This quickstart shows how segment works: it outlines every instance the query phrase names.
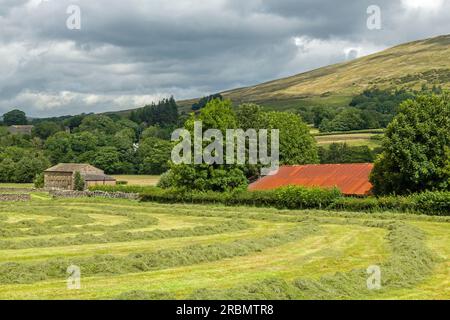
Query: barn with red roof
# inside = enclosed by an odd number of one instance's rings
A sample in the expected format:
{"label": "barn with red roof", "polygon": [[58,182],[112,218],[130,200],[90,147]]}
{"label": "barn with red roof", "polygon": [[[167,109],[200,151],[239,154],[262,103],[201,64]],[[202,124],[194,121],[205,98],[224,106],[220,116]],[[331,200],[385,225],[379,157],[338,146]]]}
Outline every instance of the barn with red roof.
{"label": "barn with red roof", "polygon": [[333,164],[311,165],[282,166],[276,174],[263,177],[249,186],[249,190],[269,190],[290,185],[295,185],[307,187],[319,187],[328,188],[337,187],[344,195],[353,196],[366,196],[371,194],[372,186],[369,180],[370,174],[373,169],[373,164],[369,163],[363,163],[361,164]]}

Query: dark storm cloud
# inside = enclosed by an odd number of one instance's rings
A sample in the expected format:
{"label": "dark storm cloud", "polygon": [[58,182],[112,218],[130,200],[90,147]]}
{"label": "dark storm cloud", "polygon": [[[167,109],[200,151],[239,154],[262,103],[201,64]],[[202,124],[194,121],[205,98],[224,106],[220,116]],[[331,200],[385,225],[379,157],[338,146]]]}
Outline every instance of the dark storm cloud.
{"label": "dark storm cloud", "polygon": [[[196,97],[235,87],[253,84],[289,75],[374,52],[398,43],[448,32],[450,24],[447,20],[448,0],[433,7],[428,4],[434,1],[407,0],[416,4],[407,6],[400,0],[396,1],[269,0],[131,0],[127,1],[49,0],[12,1],[3,0],[0,6],[0,113],[17,106],[36,116],[109,110],[135,107],[172,94],[179,99]],[[382,8],[382,30],[371,31],[366,28],[366,8],[373,3]],[[67,7],[76,3],[81,9],[81,30],[66,29]]]}

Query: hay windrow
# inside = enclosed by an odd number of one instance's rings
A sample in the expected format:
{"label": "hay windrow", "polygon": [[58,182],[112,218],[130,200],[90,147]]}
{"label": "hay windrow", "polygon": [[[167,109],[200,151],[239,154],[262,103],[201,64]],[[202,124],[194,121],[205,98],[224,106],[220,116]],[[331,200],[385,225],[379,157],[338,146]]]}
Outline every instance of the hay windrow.
{"label": "hay windrow", "polygon": [[[366,270],[359,269],[344,273],[337,273],[333,275],[323,277],[318,280],[300,279],[290,282],[275,278],[225,290],[217,290],[199,289],[188,298],[205,300],[248,299],[272,300],[283,299],[307,299],[319,300],[366,299],[371,297],[375,299],[380,291],[369,290],[366,283],[367,279]],[[387,239],[392,248],[393,253],[389,260],[380,266],[382,273],[382,292],[388,290],[411,287],[430,275],[437,259],[424,244],[425,235],[419,229],[400,222],[384,223],[384,227],[390,230],[388,234]]]}

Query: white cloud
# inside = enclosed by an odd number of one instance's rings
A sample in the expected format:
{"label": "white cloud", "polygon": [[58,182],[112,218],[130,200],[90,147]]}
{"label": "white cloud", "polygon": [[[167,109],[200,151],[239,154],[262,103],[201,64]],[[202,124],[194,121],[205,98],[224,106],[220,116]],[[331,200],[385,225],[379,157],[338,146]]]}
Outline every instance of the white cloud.
{"label": "white cloud", "polygon": [[294,37],[294,42],[298,48],[298,51],[296,56],[290,63],[291,68],[301,69],[303,67],[308,66],[319,67],[341,61],[348,60],[371,54],[385,49],[385,46],[375,45],[369,42],[354,42],[338,38],[333,38],[324,40],[311,38],[306,36]]}
{"label": "white cloud", "polygon": [[[132,108],[172,95],[177,99],[193,98],[290,75],[369,54],[399,43],[450,32],[450,23],[448,19],[449,1],[429,0],[425,1],[411,0],[404,1],[376,0],[382,10],[383,30],[371,32],[366,29],[366,9],[373,1],[340,0],[338,6],[335,0],[138,0],[76,0],[41,1],[37,0],[0,0],[0,114],[18,106],[32,116],[59,115],[69,113],[94,112]],[[75,2],[82,10],[82,30],[72,31],[66,28],[66,7]]]}
{"label": "white cloud", "polygon": [[418,9],[429,10],[436,10],[440,8],[444,4],[444,0],[401,0],[403,6],[409,9],[420,10]]}

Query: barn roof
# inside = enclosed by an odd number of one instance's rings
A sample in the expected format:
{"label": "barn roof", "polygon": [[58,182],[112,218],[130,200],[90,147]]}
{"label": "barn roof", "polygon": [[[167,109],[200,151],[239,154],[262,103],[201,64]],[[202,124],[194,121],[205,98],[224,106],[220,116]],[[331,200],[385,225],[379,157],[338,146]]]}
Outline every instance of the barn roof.
{"label": "barn roof", "polygon": [[292,185],[296,185],[310,187],[322,187],[327,188],[336,187],[345,195],[369,195],[373,186],[368,179],[373,168],[373,164],[367,163],[361,164],[335,164],[313,165],[284,166],[280,168],[276,174],[271,176],[266,176],[253,183],[249,187],[250,190],[264,190],[275,189],[283,186]]}
{"label": "barn roof", "polygon": [[63,163],[54,166],[44,171],[47,172],[58,172],[71,173],[75,172],[86,173],[94,173],[103,174],[103,171],[91,165],[87,164],[64,163]]}

